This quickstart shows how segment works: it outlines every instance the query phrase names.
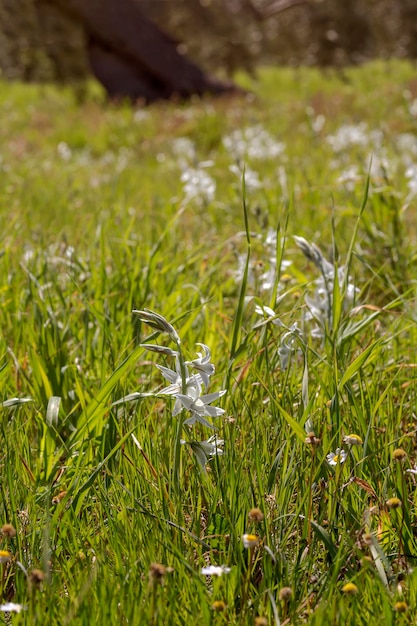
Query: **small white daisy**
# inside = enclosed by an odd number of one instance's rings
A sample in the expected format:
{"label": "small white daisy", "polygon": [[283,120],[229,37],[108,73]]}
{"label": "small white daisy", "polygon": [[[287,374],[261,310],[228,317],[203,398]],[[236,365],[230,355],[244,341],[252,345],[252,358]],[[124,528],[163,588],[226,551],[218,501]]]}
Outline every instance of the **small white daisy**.
{"label": "small white daisy", "polygon": [[343,449],[337,448],[335,452],[330,452],[326,457],[327,462],[331,466],[336,466],[340,464],[344,463],[347,457],[347,453]]}

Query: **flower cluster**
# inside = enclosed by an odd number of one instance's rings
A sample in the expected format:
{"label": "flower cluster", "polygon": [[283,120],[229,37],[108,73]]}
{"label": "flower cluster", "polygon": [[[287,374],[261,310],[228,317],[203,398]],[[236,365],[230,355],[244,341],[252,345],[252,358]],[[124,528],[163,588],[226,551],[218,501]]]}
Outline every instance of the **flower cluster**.
{"label": "flower cluster", "polygon": [[[196,358],[188,361],[184,360],[180,337],[172,325],[163,316],[148,310],[134,310],[135,314],[139,315],[140,319],[155,330],[166,333],[176,344],[176,351],[168,347],[154,344],[141,344],[146,349],[175,359],[175,370],[161,365],[156,366],[169,385],[160,390],[150,394],[132,394],[123,400],[131,400],[144,395],[163,396],[170,396],[176,399],[172,413],[174,417],[186,410],[189,414],[181,423],[182,425],[192,426],[197,423],[214,430],[214,425],[206,418],[216,418],[222,416],[225,411],[219,407],[211,406],[213,402],[225,395],[226,390],[206,393],[211,377],[215,371],[215,367],[211,360],[211,350],[204,344],[197,344],[201,349]],[[223,454],[223,441],[215,436],[201,442],[180,440],[178,444],[190,446],[203,470],[210,458]]]}
{"label": "flower cluster", "polygon": [[[306,257],[316,265],[321,273],[321,277],[315,281],[315,287],[314,296],[306,296],[305,300],[309,310],[309,313],[306,319],[313,319],[317,322],[317,326],[310,332],[313,337],[324,338],[326,328],[331,328],[333,321],[332,310],[333,312],[333,297],[336,278],[335,266],[326,259],[318,246],[310,243],[302,237],[296,236],[294,238],[298,246]],[[346,274],[346,266],[340,266],[337,270],[337,280],[340,286],[343,299],[343,310],[346,311],[353,307],[356,294],[358,290],[349,280],[349,278]]]}
{"label": "flower cluster", "polygon": [[[186,361],[183,365],[185,384],[183,383],[180,358],[177,352],[176,357],[176,370],[159,365],[156,366],[170,385],[159,391],[157,395],[171,395],[176,399],[173,411],[174,416],[181,412],[184,408],[190,412],[190,417],[184,421],[184,424],[192,425],[197,422],[209,428],[215,428],[205,417],[218,417],[224,414],[224,410],[220,408],[209,405],[227,392],[224,390],[208,394],[202,394],[203,388],[208,388],[210,377],[215,372],[215,366],[210,362],[211,352],[205,344],[199,344],[205,353],[198,353],[198,358],[192,361]],[[197,372],[190,375],[189,367],[193,368]]]}
{"label": "flower cluster", "polygon": [[297,343],[301,338],[301,332],[296,322],[289,327],[288,327],[277,317],[275,311],[268,306],[262,306],[256,305],[255,312],[259,315],[264,316],[265,320],[261,324],[257,324],[255,328],[266,323],[270,322],[275,325],[277,325],[285,329],[286,331],[281,338],[280,345],[278,349],[278,353],[280,360],[281,369],[284,370],[288,367],[290,357],[297,352]]}

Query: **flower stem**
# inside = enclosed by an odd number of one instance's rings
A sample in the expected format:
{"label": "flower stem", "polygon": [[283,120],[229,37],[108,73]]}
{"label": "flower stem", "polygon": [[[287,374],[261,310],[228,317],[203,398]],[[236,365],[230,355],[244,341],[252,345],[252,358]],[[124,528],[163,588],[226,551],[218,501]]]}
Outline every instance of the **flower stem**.
{"label": "flower stem", "polygon": [[[176,485],[176,489],[179,489],[180,483],[181,448],[182,433],[184,426],[184,419],[181,411],[178,415],[178,420],[174,448],[174,467],[173,472],[174,484]],[[180,337],[176,341],[181,377],[181,393],[185,395],[187,394],[187,377],[184,356],[182,352]]]}

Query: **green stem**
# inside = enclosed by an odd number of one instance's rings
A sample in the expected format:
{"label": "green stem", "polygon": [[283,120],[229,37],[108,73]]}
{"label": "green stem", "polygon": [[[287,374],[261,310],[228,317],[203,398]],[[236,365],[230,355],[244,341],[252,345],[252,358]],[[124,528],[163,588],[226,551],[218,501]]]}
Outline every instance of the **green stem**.
{"label": "green stem", "polygon": [[[176,431],[174,453],[174,466],[173,475],[175,487],[178,492],[180,484],[181,447],[181,441],[184,424],[184,418],[181,411],[178,416],[177,430]],[[178,353],[178,357],[181,375],[181,393],[186,396],[187,393],[187,380],[185,360],[182,352],[180,339],[176,342]]]}

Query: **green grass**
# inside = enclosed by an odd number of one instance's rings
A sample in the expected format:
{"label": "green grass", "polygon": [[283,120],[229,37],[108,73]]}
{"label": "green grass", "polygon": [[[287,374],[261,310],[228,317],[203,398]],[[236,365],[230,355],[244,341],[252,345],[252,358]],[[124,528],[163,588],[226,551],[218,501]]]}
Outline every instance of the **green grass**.
{"label": "green grass", "polygon": [[[0,92],[0,302],[1,310],[0,365],[1,438],[0,459],[0,524],[13,524],[17,535],[0,539],[0,550],[10,551],[10,561],[0,564],[0,602],[14,601],[27,607],[19,614],[0,613],[0,622],[18,624],[260,624],[259,616],[268,624],[412,624],[417,602],[416,476],[406,471],[417,463],[416,294],[417,238],[412,168],[417,157],[417,80],[412,66],[393,61],[326,76],[314,70],[266,69],[255,80],[240,79],[254,94],[250,97],[161,105],[145,110],[107,105],[93,86],[80,103],[71,91],[4,83]],[[143,349],[142,343],[178,348],[168,335],[154,330],[131,310],[154,310],[171,323],[180,336],[183,359],[191,362],[206,343],[216,367],[208,392],[228,391],[212,403],[226,412],[213,420],[217,432],[197,423],[189,428],[187,410],[173,416],[174,398],[151,393],[168,385],[155,364],[175,369],[175,358]],[[194,170],[217,188],[187,196],[181,174]],[[216,432],[225,450],[205,464],[199,443]],[[227,140],[256,127],[246,157],[230,150]],[[230,566],[231,571],[218,578],[202,576],[200,569],[208,564]],[[272,306],[280,323],[275,324],[256,313],[255,305]],[[325,457],[340,447],[346,452],[346,461],[331,467]],[[332,269],[323,275],[311,244],[317,244]],[[242,534],[257,534],[260,544],[251,550],[243,547]],[[320,322],[308,316],[321,296]],[[264,518],[256,523],[248,515],[253,508],[260,508]],[[342,441],[352,433],[363,441],[357,447]],[[339,130],[348,124],[355,127],[345,140]],[[304,256],[293,236],[306,238]],[[356,595],[343,590],[348,581],[357,586]],[[39,584],[33,571],[42,570],[45,579]],[[319,277],[327,288],[317,295]],[[246,185],[240,178],[246,164]]]}

